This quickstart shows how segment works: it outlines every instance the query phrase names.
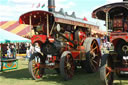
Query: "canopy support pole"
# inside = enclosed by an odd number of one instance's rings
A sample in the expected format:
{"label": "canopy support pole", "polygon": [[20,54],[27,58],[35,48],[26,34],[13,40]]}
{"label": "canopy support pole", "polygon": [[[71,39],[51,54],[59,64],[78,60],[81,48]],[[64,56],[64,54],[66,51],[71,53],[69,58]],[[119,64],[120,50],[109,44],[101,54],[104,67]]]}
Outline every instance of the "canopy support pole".
{"label": "canopy support pole", "polygon": [[30,37],[32,37],[32,33],[31,30],[32,26],[31,25],[32,25],[31,14],[29,18],[30,20],[29,19],[30,24],[30,30],[29,28],[30,33]]}
{"label": "canopy support pole", "polygon": [[49,17],[47,13],[47,37],[49,37]]}
{"label": "canopy support pole", "polygon": [[106,12],[106,24],[107,34],[108,36],[108,20],[109,16],[108,18],[108,12]]}

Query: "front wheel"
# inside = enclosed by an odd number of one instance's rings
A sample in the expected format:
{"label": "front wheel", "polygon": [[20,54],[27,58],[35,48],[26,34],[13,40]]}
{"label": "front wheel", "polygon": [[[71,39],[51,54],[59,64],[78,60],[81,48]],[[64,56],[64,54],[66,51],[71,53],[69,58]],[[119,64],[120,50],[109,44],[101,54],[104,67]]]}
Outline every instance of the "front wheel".
{"label": "front wheel", "polygon": [[28,66],[29,70],[30,73],[33,79],[37,80],[41,78],[42,78],[42,77],[44,73],[44,68],[41,68],[40,65],[42,62],[40,56],[41,58],[41,54],[37,53],[33,53],[35,54],[32,54],[31,58],[30,58]]}
{"label": "front wheel", "polygon": [[[112,85],[113,83],[114,78],[113,65],[112,67],[113,63],[112,61],[113,61],[110,55],[108,56],[105,55],[102,57],[102,61],[105,61],[101,63],[104,63],[100,69],[100,77],[102,81],[104,84],[105,85]],[[107,56],[107,60],[106,58]],[[106,63],[105,64],[105,62],[106,62]]]}
{"label": "front wheel", "polygon": [[74,74],[74,68],[75,70],[74,62],[73,58],[70,52],[68,51],[67,51],[63,52],[63,53],[60,60],[60,72],[61,76],[65,79],[63,80],[67,80],[72,79],[72,78]]}

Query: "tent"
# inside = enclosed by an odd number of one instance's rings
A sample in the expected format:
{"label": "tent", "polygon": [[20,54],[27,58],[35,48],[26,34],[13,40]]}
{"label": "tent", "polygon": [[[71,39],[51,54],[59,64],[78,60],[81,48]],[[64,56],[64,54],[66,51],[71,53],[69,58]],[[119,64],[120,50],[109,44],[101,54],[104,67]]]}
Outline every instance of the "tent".
{"label": "tent", "polygon": [[0,43],[14,43],[27,42],[31,42],[31,40],[27,39],[12,33],[7,31],[0,28]]}
{"label": "tent", "polygon": [[[0,44],[5,43],[16,43],[27,42],[31,42],[31,40],[24,38],[18,35],[12,33],[4,30],[0,28]],[[16,69],[18,65],[17,61],[18,63],[17,59],[6,59],[2,58],[2,57],[1,53],[2,55],[1,51],[2,49],[0,45],[0,71],[2,71],[12,69]]]}

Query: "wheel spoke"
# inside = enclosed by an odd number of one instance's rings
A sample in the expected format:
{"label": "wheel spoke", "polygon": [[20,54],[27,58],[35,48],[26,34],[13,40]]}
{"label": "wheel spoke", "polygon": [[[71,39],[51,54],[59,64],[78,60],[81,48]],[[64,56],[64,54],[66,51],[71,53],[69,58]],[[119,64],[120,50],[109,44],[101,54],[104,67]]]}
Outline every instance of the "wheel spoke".
{"label": "wheel spoke", "polygon": [[94,63],[98,65],[98,63],[94,60],[92,60]]}
{"label": "wheel spoke", "polygon": [[95,41],[91,44],[91,49],[95,43]]}
{"label": "wheel spoke", "polygon": [[38,68],[38,67],[34,67],[33,70],[39,69]]}
{"label": "wheel spoke", "polygon": [[92,52],[98,48],[98,46],[97,46],[90,51]]}
{"label": "wheel spoke", "polygon": [[33,70],[34,76],[36,72],[36,71],[37,70]]}
{"label": "wheel spoke", "polygon": [[110,72],[107,72],[106,77],[107,78],[110,74]]}
{"label": "wheel spoke", "polygon": [[112,71],[111,67],[107,67],[106,65],[106,70],[107,74],[106,72],[106,77],[108,77]]}
{"label": "wheel spoke", "polygon": [[95,70],[96,70],[96,68],[92,60],[92,63],[91,63]]}
{"label": "wheel spoke", "polygon": [[72,77],[74,73],[73,72],[73,68],[72,70],[73,65],[73,61],[71,57],[71,55],[67,55],[67,62],[66,63],[70,65],[68,66],[66,66],[67,74],[70,78]]}
{"label": "wheel spoke", "polygon": [[37,77],[39,74],[39,69],[37,69],[36,74]]}

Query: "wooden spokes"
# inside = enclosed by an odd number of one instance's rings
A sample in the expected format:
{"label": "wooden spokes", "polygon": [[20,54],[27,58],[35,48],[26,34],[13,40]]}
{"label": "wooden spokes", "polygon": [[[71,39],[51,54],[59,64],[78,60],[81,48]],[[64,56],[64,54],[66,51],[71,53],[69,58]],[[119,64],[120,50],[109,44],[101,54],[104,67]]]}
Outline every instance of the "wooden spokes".
{"label": "wooden spokes", "polygon": [[29,70],[30,74],[31,74],[32,78],[36,80],[42,78],[42,77],[44,73],[44,68],[40,68],[42,67],[40,66],[42,61],[41,61],[40,57],[42,56],[38,53],[36,53],[32,54],[32,56],[30,57],[29,64],[29,68],[28,66]]}
{"label": "wooden spokes", "polygon": [[65,61],[65,68],[64,66],[66,74],[70,77],[72,77],[74,74],[74,63],[72,58],[71,55],[68,55],[64,58],[66,58]]}

